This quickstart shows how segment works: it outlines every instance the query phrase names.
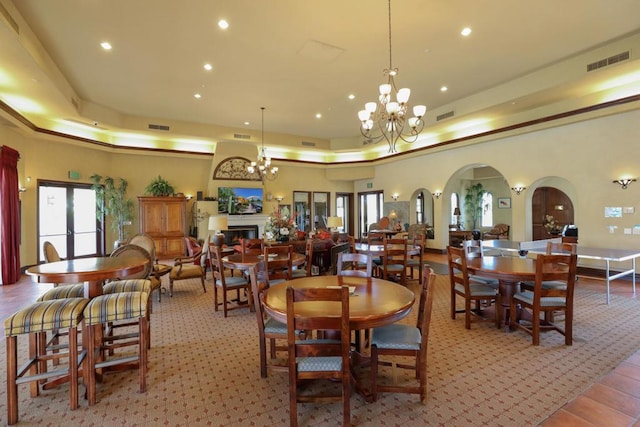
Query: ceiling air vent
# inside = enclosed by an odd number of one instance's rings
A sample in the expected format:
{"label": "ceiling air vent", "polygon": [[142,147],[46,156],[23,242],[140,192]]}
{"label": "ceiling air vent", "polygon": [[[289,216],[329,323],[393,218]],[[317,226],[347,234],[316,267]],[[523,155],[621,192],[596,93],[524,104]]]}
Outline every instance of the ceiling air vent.
{"label": "ceiling air vent", "polygon": [[303,141],[301,143],[303,146],[314,147],[317,145],[313,142]]}
{"label": "ceiling air vent", "polygon": [[148,128],[154,130],[169,131],[170,129],[170,127],[166,125],[150,124],[149,123]]}
{"label": "ceiling air vent", "polygon": [[449,112],[441,114],[436,117],[436,121],[440,121],[454,116],[454,111],[449,111]]}
{"label": "ceiling air vent", "polygon": [[251,136],[247,134],[236,134],[238,133],[234,134],[234,138],[237,139],[241,139],[250,140],[251,138]]}
{"label": "ceiling air vent", "polygon": [[602,59],[587,65],[587,72],[593,71],[616,63],[628,60],[630,59],[630,51],[627,51]]}

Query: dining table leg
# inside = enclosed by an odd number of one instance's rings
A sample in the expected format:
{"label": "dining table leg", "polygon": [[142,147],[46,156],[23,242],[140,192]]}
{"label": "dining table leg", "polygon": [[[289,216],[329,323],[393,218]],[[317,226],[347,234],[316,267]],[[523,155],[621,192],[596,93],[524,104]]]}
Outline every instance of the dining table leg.
{"label": "dining table leg", "polygon": [[499,323],[505,327],[507,331],[509,330],[510,314],[510,305],[513,297],[518,290],[519,282],[509,281],[504,280],[500,279],[499,282],[500,306],[495,309],[499,309]]}

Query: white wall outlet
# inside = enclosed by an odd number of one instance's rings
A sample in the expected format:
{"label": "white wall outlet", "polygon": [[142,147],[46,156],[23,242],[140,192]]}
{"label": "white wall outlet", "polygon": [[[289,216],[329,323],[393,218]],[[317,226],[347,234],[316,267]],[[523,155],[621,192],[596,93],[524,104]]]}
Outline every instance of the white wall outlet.
{"label": "white wall outlet", "polygon": [[632,229],[630,228],[624,228],[624,234],[627,235],[631,235],[632,233]]}

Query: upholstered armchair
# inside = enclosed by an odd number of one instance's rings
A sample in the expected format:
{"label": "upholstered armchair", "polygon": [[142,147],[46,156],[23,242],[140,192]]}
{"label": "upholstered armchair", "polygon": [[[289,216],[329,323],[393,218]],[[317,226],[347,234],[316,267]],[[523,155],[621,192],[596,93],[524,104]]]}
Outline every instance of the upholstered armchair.
{"label": "upholstered armchair", "polygon": [[484,233],[483,240],[509,239],[509,234],[510,226],[506,224],[496,224],[492,229]]}

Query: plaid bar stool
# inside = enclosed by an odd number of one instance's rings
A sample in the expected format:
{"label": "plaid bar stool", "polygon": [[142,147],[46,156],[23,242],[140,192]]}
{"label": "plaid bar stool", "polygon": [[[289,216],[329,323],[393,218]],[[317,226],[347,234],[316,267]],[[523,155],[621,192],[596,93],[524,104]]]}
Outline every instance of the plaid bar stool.
{"label": "plaid bar stool", "polygon": [[[117,280],[106,283],[103,287],[103,294],[110,294],[124,292],[145,292],[150,296],[155,289],[152,280],[148,279],[130,279],[126,280]],[[135,325],[136,321],[132,320],[133,321],[114,324],[113,322],[109,322],[105,331],[105,335],[113,337],[112,339],[119,339],[131,337],[131,334],[123,335],[118,337],[114,337],[115,328],[124,327]],[[147,310],[147,348],[150,349],[151,339],[151,322],[150,318],[152,313],[152,298],[150,297],[148,302],[149,304]]]}
{"label": "plaid bar stool", "polygon": [[[6,342],[7,376],[7,409],[9,426],[18,422],[18,384],[30,382],[31,397],[39,396],[39,382],[49,378],[57,378],[69,375],[70,405],[71,410],[78,408],[78,366],[83,357],[79,358],[77,337],[77,328],[82,319],[83,311],[90,300],[83,298],[67,298],[48,301],[37,302],[20,310],[9,317],[4,321]],[[47,331],[49,331],[68,329],[69,344],[65,353],[48,354],[45,344]],[[29,333],[29,361],[18,370],[17,336]],[[46,367],[47,360],[54,360],[67,357],[68,367],[47,372]]]}
{"label": "plaid bar stool", "polygon": [[[93,298],[86,306],[84,310],[84,321],[86,333],[86,341],[89,347],[83,372],[87,389],[87,397],[89,405],[96,404],[96,370],[110,367],[137,364],[139,376],[139,385],[141,394],[146,391],[147,352],[148,310],[148,304],[149,294],[145,292],[117,292],[119,293],[106,294]],[[138,334],[132,334],[131,339],[123,340],[114,340],[107,335],[100,339],[95,335],[108,323],[128,322],[137,318]],[[109,356],[113,349],[128,346],[137,346],[137,352],[134,356],[124,355]]]}

